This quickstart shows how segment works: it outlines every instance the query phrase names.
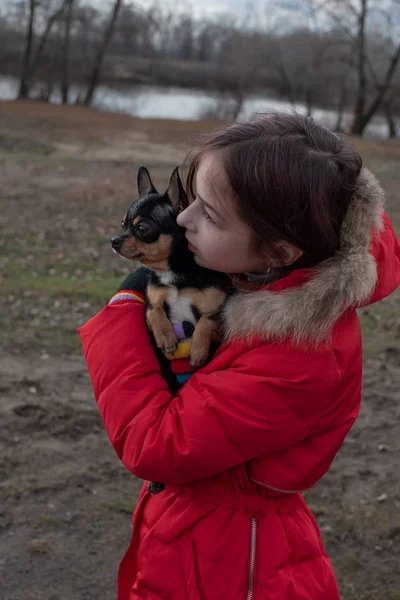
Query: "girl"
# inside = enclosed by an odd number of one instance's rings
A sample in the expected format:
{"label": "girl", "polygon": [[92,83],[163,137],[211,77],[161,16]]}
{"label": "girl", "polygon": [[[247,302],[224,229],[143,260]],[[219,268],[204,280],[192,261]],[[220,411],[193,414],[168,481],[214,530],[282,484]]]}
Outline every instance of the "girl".
{"label": "girl", "polygon": [[153,497],[144,486],[135,513],[132,542],[121,564],[118,579],[118,600],[338,600],[337,584],[315,520],[301,495],[326,473],[357,416],[360,405],[361,379],[361,334],[356,308],[389,295],[400,283],[399,246],[383,207],[383,191],[350,143],[303,115],[267,114],[213,133],[191,157],[187,185],[189,204],[178,217],[199,265],[232,274],[238,292],[227,301],[223,314],[225,338],[211,362],[195,373],[175,397],[171,397],[158,365],[145,324],[142,269],[124,281],[125,299],[114,301],[79,330],[96,397],[110,440],[124,465],[139,478],[163,482],[166,489]]}

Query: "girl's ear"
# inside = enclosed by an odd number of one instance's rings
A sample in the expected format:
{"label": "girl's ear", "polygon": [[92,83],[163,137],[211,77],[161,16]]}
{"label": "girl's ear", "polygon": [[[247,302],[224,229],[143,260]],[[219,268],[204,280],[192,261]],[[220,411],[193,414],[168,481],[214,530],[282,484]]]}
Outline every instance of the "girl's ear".
{"label": "girl's ear", "polygon": [[166,193],[172,204],[176,207],[183,207],[187,205],[186,200],[187,196],[182,183],[179,173],[179,167],[176,167],[171,176],[168,188]]}
{"label": "girl's ear", "polygon": [[153,184],[149,173],[147,169],[143,166],[141,166],[138,171],[137,179],[139,196],[143,197],[151,193],[158,193],[157,190]]}
{"label": "girl's ear", "polygon": [[294,246],[287,242],[283,241],[276,244],[276,245],[282,253],[283,257],[282,261],[276,261],[272,259],[269,264],[272,267],[278,267],[287,266],[291,265],[297,261],[304,253],[302,250]]}

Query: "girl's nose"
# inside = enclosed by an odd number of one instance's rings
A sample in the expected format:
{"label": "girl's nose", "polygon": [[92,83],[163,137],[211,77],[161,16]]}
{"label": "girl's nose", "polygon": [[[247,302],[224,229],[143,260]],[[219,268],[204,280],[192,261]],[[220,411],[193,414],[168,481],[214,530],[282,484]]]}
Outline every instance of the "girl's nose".
{"label": "girl's nose", "polygon": [[190,206],[184,210],[180,213],[179,214],[177,218],[177,223],[178,225],[192,231],[196,230],[193,222],[193,220],[191,217],[191,206]]}

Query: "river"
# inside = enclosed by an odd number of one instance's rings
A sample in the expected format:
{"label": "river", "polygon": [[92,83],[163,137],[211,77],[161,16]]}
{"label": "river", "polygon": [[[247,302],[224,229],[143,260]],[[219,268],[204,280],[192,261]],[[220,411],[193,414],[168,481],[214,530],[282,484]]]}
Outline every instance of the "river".
{"label": "river", "polygon": [[[216,107],[221,98],[211,92],[173,87],[152,86],[148,85],[130,86],[116,88],[100,84],[96,91],[93,106],[98,109],[102,110],[129,114],[140,118],[161,118],[185,120],[197,120],[203,117],[206,112]],[[268,98],[258,95],[247,97],[238,120],[245,120],[256,112],[263,112],[273,110],[292,112],[294,108],[298,111],[305,113],[306,109],[304,105],[298,104],[294,107],[290,103],[283,100]],[[13,77],[0,75],[0,100],[10,100],[16,98],[18,87],[18,80]],[[381,117],[376,117],[367,128],[366,135],[370,137],[386,138],[388,134],[387,122]],[[336,111],[315,109],[312,116],[320,122],[332,128],[336,121]],[[71,86],[71,100],[75,99],[81,90],[76,86]],[[351,114],[345,114],[344,123],[347,127],[351,120]],[[60,102],[59,94],[55,94],[51,101]],[[41,85],[37,85],[35,91],[39,91]]]}

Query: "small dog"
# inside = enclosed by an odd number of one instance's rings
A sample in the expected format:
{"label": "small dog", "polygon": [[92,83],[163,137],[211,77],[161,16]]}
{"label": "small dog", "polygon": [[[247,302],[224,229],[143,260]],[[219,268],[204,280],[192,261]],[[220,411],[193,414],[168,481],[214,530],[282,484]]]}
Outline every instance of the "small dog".
{"label": "small dog", "polygon": [[[138,261],[150,270],[149,278],[145,295],[146,303],[146,319],[163,375],[172,393],[176,392],[180,384],[179,379],[172,371],[171,366],[178,345],[177,330],[185,332],[180,337],[191,337],[190,350],[190,365],[194,369],[202,365],[210,356],[219,338],[219,315],[228,295],[234,290],[227,274],[211,271],[196,264],[193,253],[189,250],[184,229],[175,222],[182,206],[187,204],[187,198],[177,167],[172,173],[167,191],[161,195],[154,186],[148,171],[145,167],[140,167],[137,179],[140,198],[133,202],[122,222],[123,234],[110,239],[114,251],[126,259]],[[153,493],[163,490],[163,485],[151,482],[148,489]]]}

